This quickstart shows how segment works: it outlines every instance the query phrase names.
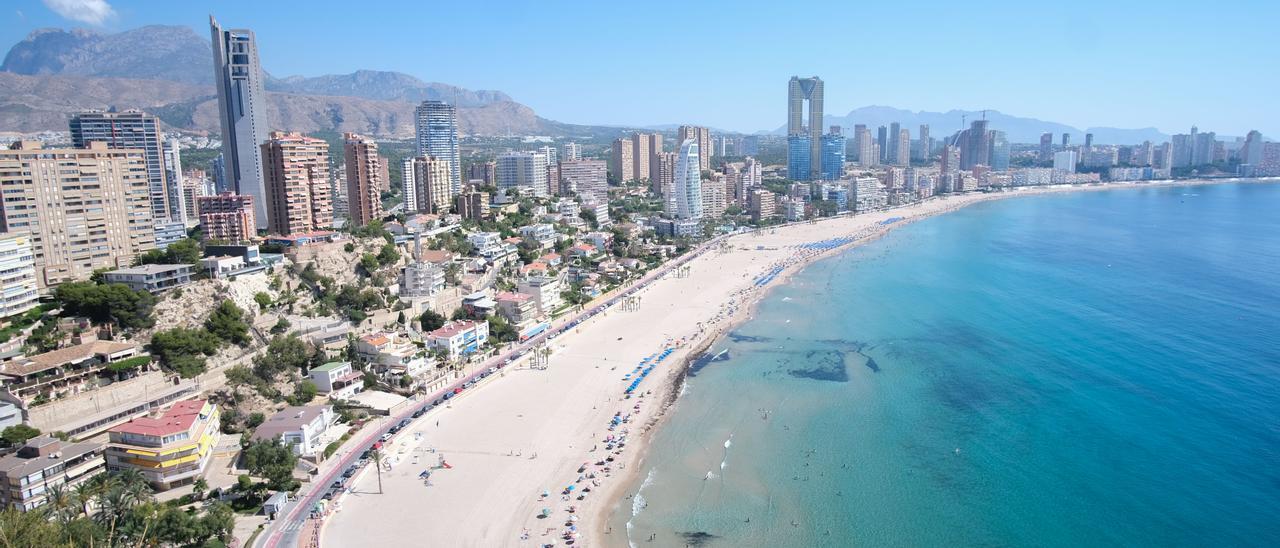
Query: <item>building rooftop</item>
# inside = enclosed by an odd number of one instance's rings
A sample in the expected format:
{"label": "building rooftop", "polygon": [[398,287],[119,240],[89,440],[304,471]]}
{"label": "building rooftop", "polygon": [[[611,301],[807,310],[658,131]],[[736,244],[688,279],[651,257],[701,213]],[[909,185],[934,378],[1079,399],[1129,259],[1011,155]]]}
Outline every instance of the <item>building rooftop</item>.
{"label": "building rooftop", "polygon": [[465,320],[459,321],[452,321],[433,331],[428,334],[429,336],[443,338],[450,338],[473,328],[477,322]]}
{"label": "building rooftop", "polygon": [[310,370],[313,372],[331,372],[345,366],[350,365],[350,362],[335,361],[333,362],[329,362]]}
{"label": "building rooftop", "polygon": [[263,422],[254,432],[251,440],[271,440],[284,433],[296,431],[312,423],[317,418],[323,415],[327,406],[318,406],[295,406],[287,407],[274,414]]}
{"label": "building rooftop", "polygon": [[185,264],[147,264],[134,267],[122,268],[107,272],[107,274],[142,275],[150,275],[173,272],[191,269],[191,265]]}
{"label": "building rooftop", "polygon": [[11,362],[3,366],[0,373],[12,375],[27,375],[61,366],[70,363],[78,363],[98,355],[108,355],[130,350],[136,350],[139,345],[132,343],[109,341],[94,341],[27,357],[27,361],[21,363]]}
{"label": "building rooftop", "polygon": [[187,431],[195,422],[206,405],[208,400],[196,399],[178,402],[165,412],[158,418],[145,417],[133,419],[110,430],[113,434],[115,432],[157,437]]}
{"label": "building rooftop", "polygon": [[510,292],[501,292],[496,295],[496,300],[501,303],[505,301],[516,302],[518,303],[528,301],[532,298],[530,295]]}
{"label": "building rooftop", "polygon": [[33,438],[17,451],[0,459],[0,473],[10,478],[21,478],[60,464],[89,452],[101,449],[105,444],[92,442],[76,443],[65,443],[47,434]]}

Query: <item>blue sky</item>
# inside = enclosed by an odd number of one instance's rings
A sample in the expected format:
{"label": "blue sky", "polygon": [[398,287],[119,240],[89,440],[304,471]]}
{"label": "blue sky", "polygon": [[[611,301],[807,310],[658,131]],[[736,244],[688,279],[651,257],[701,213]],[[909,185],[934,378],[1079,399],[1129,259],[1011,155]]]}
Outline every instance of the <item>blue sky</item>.
{"label": "blue sky", "polygon": [[393,70],[469,88],[502,90],[547,118],[572,123],[635,124],[695,123],[739,131],[772,129],[785,123],[785,87],[790,75],[819,75],[826,82],[826,112],[837,115],[872,103],[914,110],[989,109],[1077,126],[1155,127],[1167,132],[1184,132],[1191,124],[1226,135],[1241,135],[1252,128],[1280,137],[1280,107],[1273,98],[1280,87],[1280,47],[1275,39],[1280,1],[1245,0],[1228,3],[1142,0],[1004,1],[783,1],[513,2],[365,1],[239,1],[11,0],[0,18],[0,40],[6,48],[35,28],[78,26],[112,32],[149,24],[185,24],[207,36],[207,16],[212,13],[227,27],[252,27],[259,36],[263,66],[275,75],[345,73],[360,69]]}

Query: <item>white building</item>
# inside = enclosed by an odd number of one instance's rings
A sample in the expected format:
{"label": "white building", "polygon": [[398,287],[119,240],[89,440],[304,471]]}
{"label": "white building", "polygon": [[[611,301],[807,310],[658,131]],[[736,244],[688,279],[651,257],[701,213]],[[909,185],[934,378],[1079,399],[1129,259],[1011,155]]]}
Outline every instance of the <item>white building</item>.
{"label": "white building", "polygon": [[499,251],[502,244],[501,234],[497,232],[474,232],[467,235],[468,242],[472,244],[475,249],[475,253],[480,256],[489,256]]}
{"label": "white building", "polygon": [[251,440],[256,441],[266,441],[278,438],[297,455],[303,457],[313,457],[322,453],[327,442],[323,434],[336,422],[332,405],[317,405],[315,406],[295,406],[287,407],[268,418],[255,429]]}
{"label": "white building", "polygon": [[401,274],[399,295],[406,297],[430,297],[439,294],[445,287],[445,272],[443,267],[434,263],[426,262],[414,262],[405,266]]}
{"label": "white building", "polygon": [[677,219],[699,220],[702,216],[702,203],[701,176],[698,143],[693,139],[686,139],[681,145],[676,161],[672,196],[666,201],[667,212]]}
{"label": "white building", "polygon": [[332,400],[347,399],[363,390],[363,382],[361,378],[361,374],[353,369],[351,362],[330,362],[314,368],[309,372],[309,377],[316,386],[319,392],[326,395]]}
{"label": "white building", "polygon": [[559,235],[552,224],[536,224],[520,227],[519,231],[522,238],[532,239],[537,242],[544,249],[552,248],[559,239]]}
{"label": "white building", "polygon": [[489,338],[488,322],[464,320],[462,321],[452,321],[426,335],[429,348],[443,350],[451,360],[478,351]]}
{"label": "white building", "polygon": [[495,173],[495,184],[500,190],[517,189],[541,197],[549,196],[549,187],[547,177],[548,158],[544,152],[537,152],[509,152],[499,155],[496,160]]}
{"label": "white building", "polygon": [[118,269],[104,273],[103,278],[108,283],[122,283],[137,291],[146,291],[152,294],[186,285],[191,282],[192,269],[191,265],[185,264],[164,265],[154,264],[149,264],[136,267]]}
{"label": "white building", "polygon": [[518,282],[517,287],[518,292],[532,297],[541,314],[548,315],[563,304],[561,293],[565,287],[560,277],[543,275],[544,276],[530,276]]}
{"label": "white building", "polygon": [[560,162],[569,162],[579,160],[581,157],[581,145],[574,142],[565,142],[561,147]]}
{"label": "white building", "polygon": [[594,214],[599,228],[606,228],[612,225],[612,221],[609,214],[609,210],[607,202],[602,201],[598,202],[590,202],[582,204],[581,208],[586,211],[590,211]]}
{"label": "white building", "polygon": [[603,160],[576,160],[560,162],[560,195],[575,195],[586,201],[603,201],[608,199],[607,162]]}
{"label": "white building", "polygon": [[35,270],[34,255],[29,236],[18,233],[0,234],[0,299],[0,318],[5,318],[26,312],[38,306],[39,293]]}
{"label": "white building", "polygon": [[1076,151],[1072,150],[1067,150],[1058,152],[1054,154],[1053,166],[1053,170],[1068,173],[1075,173],[1078,160]]}

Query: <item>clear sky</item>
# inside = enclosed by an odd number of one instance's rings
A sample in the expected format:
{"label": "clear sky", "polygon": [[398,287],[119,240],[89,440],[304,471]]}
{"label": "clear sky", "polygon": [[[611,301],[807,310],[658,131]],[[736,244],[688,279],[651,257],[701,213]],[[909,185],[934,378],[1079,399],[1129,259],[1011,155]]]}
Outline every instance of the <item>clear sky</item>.
{"label": "clear sky", "polygon": [[785,88],[790,75],[817,75],[825,80],[827,114],[844,114],[856,107],[875,104],[914,110],[989,109],[1073,125],[1133,128],[1153,126],[1168,133],[1185,132],[1190,125],[1231,136],[1257,128],[1272,138],[1280,136],[1280,43],[1276,39],[1280,2],[1273,0],[1222,2],[1173,0],[965,1],[649,1],[326,1],[9,0],[0,11],[0,41],[6,48],[35,28],[79,26],[113,32],[150,24],[190,25],[205,37],[210,12],[226,27],[251,27],[259,36],[262,65],[275,76],[347,73],[359,69],[393,70],[469,88],[502,90],[549,119],[574,123],[638,125],[692,123],[739,131],[771,130],[785,123]]}

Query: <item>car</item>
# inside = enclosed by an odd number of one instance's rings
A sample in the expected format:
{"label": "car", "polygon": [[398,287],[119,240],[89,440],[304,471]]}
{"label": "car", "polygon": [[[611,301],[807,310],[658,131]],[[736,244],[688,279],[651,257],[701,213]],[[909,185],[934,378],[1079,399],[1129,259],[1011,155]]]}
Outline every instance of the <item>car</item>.
{"label": "car", "polygon": [[322,497],[322,500],[326,500],[327,501],[332,499],[334,495],[333,491],[328,491],[330,492],[326,492]]}
{"label": "car", "polygon": [[444,394],[443,399],[446,400],[450,399],[454,392],[448,392]]}
{"label": "car", "polygon": [[353,476],[356,472],[357,468],[353,465],[343,472],[342,478],[349,478]]}
{"label": "car", "polygon": [[426,411],[426,408],[421,408],[417,410],[411,415],[414,418],[418,418],[422,416]]}
{"label": "car", "polygon": [[388,433],[388,437],[397,433],[402,429],[402,427],[398,425],[391,427]]}
{"label": "car", "polygon": [[398,427],[402,429],[406,427],[410,424],[410,420],[408,419],[403,419],[398,425]]}
{"label": "car", "polygon": [[379,439],[384,442],[388,441],[392,436],[394,434],[391,432],[387,432],[382,435]]}
{"label": "car", "polygon": [[360,455],[359,460],[363,461],[367,461],[369,459],[372,452],[372,448],[368,449],[370,450],[366,450]]}
{"label": "car", "polygon": [[441,404],[442,400],[443,399],[436,399],[432,404],[433,406],[437,406]]}
{"label": "car", "polygon": [[330,489],[333,490],[339,490],[343,488],[343,482],[341,481],[336,481],[331,484]]}

